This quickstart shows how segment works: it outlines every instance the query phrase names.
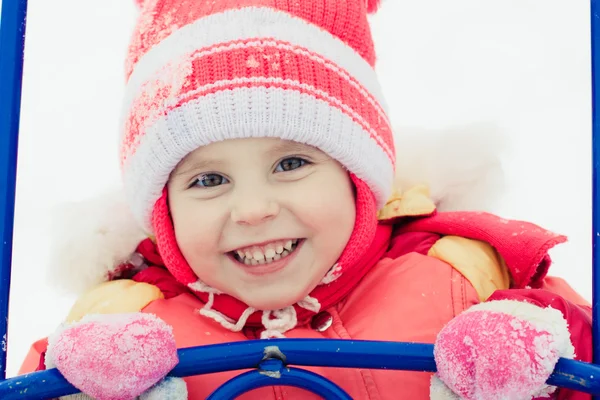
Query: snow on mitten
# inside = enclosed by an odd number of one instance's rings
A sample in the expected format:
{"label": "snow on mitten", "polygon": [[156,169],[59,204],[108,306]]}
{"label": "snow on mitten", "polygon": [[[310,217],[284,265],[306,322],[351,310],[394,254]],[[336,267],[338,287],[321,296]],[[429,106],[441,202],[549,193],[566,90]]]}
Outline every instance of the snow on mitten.
{"label": "snow on mitten", "polygon": [[560,357],[574,358],[574,351],[566,321],[560,311],[552,308],[541,308],[532,304],[510,300],[498,300],[475,305],[449,322],[438,335],[434,350],[434,355],[438,373],[432,378],[430,399],[435,400],[459,399],[472,400],[524,400],[549,398],[556,388],[545,384]]}
{"label": "snow on mitten", "polygon": [[84,393],[98,400],[117,400],[134,399],[161,381],[178,364],[177,349],[171,327],[153,314],[131,313],[129,314],[107,314],[86,316],[76,323],[63,327],[50,337],[46,358],[46,363],[49,368],[56,367],[69,382]]}
{"label": "snow on mitten", "polygon": [[187,400],[188,396],[187,387],[185,382],[182,378],[166,377],[166,378],[153,387],[142,394],[139,398],[139,400]]}

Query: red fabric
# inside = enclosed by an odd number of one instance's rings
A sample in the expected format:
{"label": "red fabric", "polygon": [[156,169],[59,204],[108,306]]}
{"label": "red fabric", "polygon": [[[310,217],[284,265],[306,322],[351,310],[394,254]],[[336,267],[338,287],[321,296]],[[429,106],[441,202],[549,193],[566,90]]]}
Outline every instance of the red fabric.
{"label": "red fabric", "polygon": [[566,237],[547,231],[533,224],[519,221],[506,220],[488,213],[476,212],[448,212],[438,214],[411,222],[400,228],[400,233],[415,232],[428,232],[443,235],[450,235],[483,241],[488,243],[496,249],[505,261],[512,276],[515,288],[539,287],[546,275],[551,262],[548,250],[558,244],[566,241]]}
{"label": "red fabric", "polygon": [[441,235],[428,232],[409,232],[398,234],[396,231],[392,236],[390,248],[384,257],[395,259],[411,252],[416,252],[420,254],[427,255],[431,247],[440,239]]}
{"label": "red fabric", "polygon": [[[572,342],[575,349],[575,359],[581,361],[588,362],[592,362],[592,330],[591,326],[592,318],[592,311],[590,307],[576,305],[566,300],[557,294],[541,289],[512,289],[506,290],[496,291],[487,301],[500,300],[514,300],[527,302],[543,308],[550,307],[561,311],[568,324]],[[558,400],[591,400],[590,395],[561,388],[558,392]]]}
{"label": "red fabric", "polygon": [[22,375],[28,373],[39,371],[42,371],[46,369],[45,362],[45,355],[47,350],[48,344],[47,338],[45,338],[37,341],[31,346],[18,372],[18,375]]}
{"label": "red fabric", "polygon": [[184,293],[191,292],[186,286],[180,283],[164,268],[156,266],[151,266],[136,274],[132,279],[137,282],[142,282],[154,285],[160,289],[166,299],[172,298]]}
{"label": "red fabric", "polygon": [[162,259],[160,255],[156,246],[152,240],[148,238],[141,242],[138,246],[136,251],[142,255],[146,261],[147,261],[151,264],[156,265],[162,265]]}
{"label": "red fabric", "polygon": [[46,355],[46,351],[45,351],[41,353],[38,365],[35,371],[42,371],[46,370],[45,359]]}

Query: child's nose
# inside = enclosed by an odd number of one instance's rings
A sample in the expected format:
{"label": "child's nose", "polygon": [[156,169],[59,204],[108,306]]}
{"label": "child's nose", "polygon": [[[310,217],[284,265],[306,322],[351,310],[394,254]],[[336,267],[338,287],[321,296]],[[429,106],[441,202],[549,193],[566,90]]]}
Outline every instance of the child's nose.
{"label": "child's nose", "polygon": [[257,225],[261,223],[272,219],[278,215],[280,208],[277,202],[256,196],[248,197],[240,199],[236,205],[232,210],[231,217],[234,223],[248,225]]}

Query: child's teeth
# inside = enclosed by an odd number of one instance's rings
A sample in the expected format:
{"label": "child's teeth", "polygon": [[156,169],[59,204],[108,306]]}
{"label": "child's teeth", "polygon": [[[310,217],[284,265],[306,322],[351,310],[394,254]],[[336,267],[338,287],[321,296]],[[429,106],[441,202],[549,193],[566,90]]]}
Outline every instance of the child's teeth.
{"label": "child's teeth", "polygon": [[264,255],[265,255],[266,258],[273,258],[275,256],[276,252],[274,249],[270,248],[266,250]]}
{"label": "child's teeth", "polygon": [[265,255],[260,251],[255,251],[253,254],[253,258],[258,261],[264,261],[265,259]]}
{"label": "child's teeth", "polygon": [[247,250],[236,250],[235,253],[239,258],[240,261],[246,265],[256,265],[268,263],[278,260],[290,254],[299,241],[299,239],[294,239],[267,245],[265,248],[260,248],[256,246]]}

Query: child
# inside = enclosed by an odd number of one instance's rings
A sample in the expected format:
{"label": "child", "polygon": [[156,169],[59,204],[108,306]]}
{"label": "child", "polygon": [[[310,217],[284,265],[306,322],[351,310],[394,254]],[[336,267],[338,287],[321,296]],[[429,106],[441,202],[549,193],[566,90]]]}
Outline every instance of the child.
{"label": "child", "polygon": [[[166,399],[203,399],[238,372],[162,380],[177,362],[176,348],[263,338],[338,338],[434,343],[438,373],[326,368],[307,368],[334,381],[356,399],[528,399],[533,398],[586,399],[590,397],[544,384],[560,356],[591,362],[590,307],[562,281],[545,276],[550,263],[547,250],[565,239],[528,223],[504,220],[482,212],[438,212],[424,185],[393,187],[396,156],[391,126],[374,69],[375,55],[366,13],[376,11],[377,0],[224,0],[208,1],[144,0],[128,57],[121,155],[124,189],[134,219],[144,232],[130,227],[110,228],[109,219],[127,223],[127,214],[90,214],[81,218],[103,219],[93,236],[97,241],[69,243],[70,259],[63,262],[70,272],[87,276],[77,283],[89,290],[76,302],[64,326],[47,340],[34,344],[21,372],[55,367],[82,392],[99,399],[159,398]],[[241,399],[311,399],[315,396],[298,388],[272,387],[248,392]],[[78,251],[99,253],[100,266],[76,262]],[[86,283],[107,281],[89,289]]]}

